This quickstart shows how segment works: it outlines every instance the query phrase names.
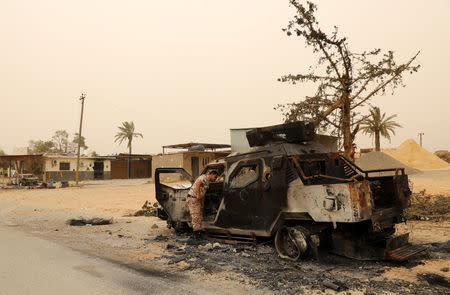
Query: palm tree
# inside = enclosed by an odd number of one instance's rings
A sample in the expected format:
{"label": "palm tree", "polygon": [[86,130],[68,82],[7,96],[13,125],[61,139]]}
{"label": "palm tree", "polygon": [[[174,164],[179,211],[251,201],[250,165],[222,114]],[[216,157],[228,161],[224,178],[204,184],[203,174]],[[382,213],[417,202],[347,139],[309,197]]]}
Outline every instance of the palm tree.
{"label": "palm tree", "polygon": [[143,138],[143,135],[140,133],[136,133],[135,130],[135,126],[134,124],[131,120],[130,122],[122,122],[122,126],[118,127],[119,131],[115,136],[115,142],[119,142],[121,145],[124,140],[128,140],[127,146],[129,150],[129,154],[133,153],[132,152],[132,141],[134,137],[139,137]]}
{"label": "palm tree", "polygon": [[370,116],[360,124],[362,125],[361,129],[364,134],[368,134],[375,137],[375,150],[380,152],[380,135],[386,138],[390,141],[391,139],[390,134],[395,135],[394,129],[398,127],[403,127],[393,120],[397,115],[395,114],[390,116],[386,118],[386,113],[381,114],[379,107],[372,107],[370,110]]}

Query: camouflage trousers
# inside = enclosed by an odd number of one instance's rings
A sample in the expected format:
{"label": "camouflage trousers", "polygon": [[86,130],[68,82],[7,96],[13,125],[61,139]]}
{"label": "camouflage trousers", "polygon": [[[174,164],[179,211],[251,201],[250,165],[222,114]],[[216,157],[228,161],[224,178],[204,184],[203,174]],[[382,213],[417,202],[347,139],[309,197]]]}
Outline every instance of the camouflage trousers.
{"label": "camouflage trousers", "polygon": [[190,214],[191,216],[193,229],[194,231],[198,231],[201,229],[201,225],[203,217],[201,205],[201,201],[196,198],[192,198],[188,197],[187,200],[188,205]]}

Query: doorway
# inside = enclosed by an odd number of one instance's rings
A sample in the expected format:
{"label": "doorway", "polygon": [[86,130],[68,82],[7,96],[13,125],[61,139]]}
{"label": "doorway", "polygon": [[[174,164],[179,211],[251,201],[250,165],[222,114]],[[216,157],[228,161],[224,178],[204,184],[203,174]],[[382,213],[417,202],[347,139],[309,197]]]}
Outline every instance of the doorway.
{"label": "doorway", "polygon": [[93,166],[94,172],[94,179],[104,179],[104,162],[102,161],[95,161],[94,164],[94,168]]}
{"label": "doorway", "polygon": [[199,158],[197,157],[192,157],[191,160],[191,165],[192,173],[191,173],[194,179],[196,179],[199,175]]}

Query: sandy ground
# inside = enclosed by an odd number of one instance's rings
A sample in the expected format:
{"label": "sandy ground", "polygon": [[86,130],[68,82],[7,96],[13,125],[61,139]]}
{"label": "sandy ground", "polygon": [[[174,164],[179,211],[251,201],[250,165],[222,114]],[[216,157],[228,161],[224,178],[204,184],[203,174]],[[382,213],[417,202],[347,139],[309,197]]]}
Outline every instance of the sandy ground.
{"label": "sandy ground", "polygon": [[[213,267],[214,271],[197,267],[196,257],[180,261],[170,248],[186,245],[186,238],[175,236],[172,230],[166,228],[166,222],[155,217],[129,217],[128,215],[140,209],[145,201],[155,202],[154,184],[139,182],[129,182],[123,181],[119,183],[87,184],[81,187],[48,190],[0,190],[0,225],[23,231],[88,254],[106,259],[148,274],[163,273],[175,275],[180,282],[198,279],[199,287],[219,286],[231,294],[251,293],[256,294],[274,294],[273,289],[268,289],[264,284],[256,286],[248,274],[248,268],[239,273],[224,262],[219,266],[214,262],[215,256],[211,255],[201,262]],[[410,232],[412,243],[428,245],[438,251],[407,267],[389,264],[354,264],[342,268],[309,262],[304,265],[319,274],[335,267],[337,274],[351,273],[354,267],[364,268],[359,275],[354,273],[361,286],[366,281],[381,283],[384,279],[391,280],[400,286],[406,281],[406,288],[414,289],[416,285],[424,283],[417,279],[417,274],[425,272],[438,274],[450,280],[450,272],[442,272],[443,268],[450,266],[446,248],[450,237],[450,223],[446,221],[437,222],[427,221],[409,221],[405,224],[399,224],[398,232]],[[449,193],[450,171],[435,171],[428,175],[415,176],[411,178],[415,191],[425,189],[429,192]],[[70,226],[65,223],[70,218],[83,217],[87,218],[96,216],[114,218],[113,224],[98,226]],[[299,286],[294,294],[298,294],[304,291],[311,294],[335,294],[335,292],[323,289],[305,288]],[[364,288],[347,290],[352,294],[364,294]],[[374,269],[381,273],[377,278],[373,278]],[[285,294],[282,285],[276,293]],[[262,269],[267,269],[267,264],[262,263]],[[238,261],[244,259],[237,256]]]}
{"label": "sandy ground", "polygon": [[0,190],[0,199],[11,202],[20,207],[33,207],[34,209],[47,212],[84,212],[98,214],[104,214],[118,217],[132,213],[139,209],[146,200],[156,203],[154,185],[152,184],[132,184],[127,185],[125,184],[112,186],[98,185],[87,185],[79,187],[75,187],[55,189],[50,189],[30,190],[26,189],[16,190]]}
{"label": "sandy ground", "polygon": [[425,190],[427,194],[441,194],[449,196],[450,194],[450,170],[424,170],[423,173],[413,175],[409,176],[412,183],[412,188],[413,192],[418,192]]}

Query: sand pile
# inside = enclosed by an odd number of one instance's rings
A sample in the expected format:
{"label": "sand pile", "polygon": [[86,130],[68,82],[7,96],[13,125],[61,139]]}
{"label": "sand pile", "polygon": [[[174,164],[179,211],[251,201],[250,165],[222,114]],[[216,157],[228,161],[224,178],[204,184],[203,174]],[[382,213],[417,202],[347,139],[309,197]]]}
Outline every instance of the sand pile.
{"label": "sand pile", "polygon": [[441,159],[432,153],[424,149],[412,139],[408,139],[403,143],[396,149],[392,150],[384,150],[385,153],[405,164],[411,167],[418,169],[431,170],[446,169],[450,169],[450,164]]}
{"label": "sand pile", "polygon": [[[405,168],[405,173],[409,175],[420,173],[422,172],[417,169],[410,167],[388,155],[382,152],[375,151],[368,153],[362,154],[360,158],[355,161],[357,165],[364,170],[386,169],[395,168]],[[383,175],[394,175],[393,171],[380,174]]]}

